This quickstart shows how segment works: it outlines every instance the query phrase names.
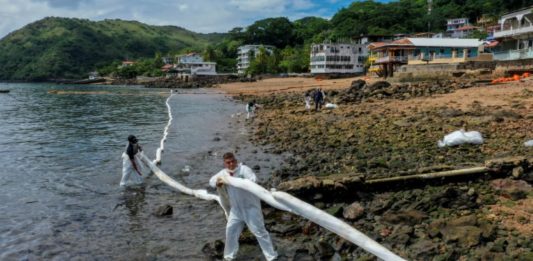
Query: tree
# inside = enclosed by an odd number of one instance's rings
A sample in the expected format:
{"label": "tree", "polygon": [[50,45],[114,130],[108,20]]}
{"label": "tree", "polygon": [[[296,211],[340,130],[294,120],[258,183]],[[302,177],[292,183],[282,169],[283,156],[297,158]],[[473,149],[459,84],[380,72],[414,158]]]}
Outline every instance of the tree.
{"label": "tree", "polygon": [[293,26],[294,24],[294,35],[295,43],[299,45],[302,44],[311,42],[314,36],[326,31],[330,30],[331,26],[329,21],[325,19],[316,17],[307,17],[294,21]]}
{"label": "tree", "polygon": [[252,57],[250,64],[246,71],[247,74],[255,75],[260,74],[269,73],[269,67],[272,66],[272,62],[271,58],[268,57],[271,56],[268,52],[264,47],[260,47],[258,51],[257,55],[251,51],[250,52],[249,57]]}
{"label": "tree", "polygon": [[278,48],[283,48],[288,45],[291,45],[293,41],[293,25],[287,18],[283,17],[277,18],[269,18],[257,21],[251,25],[247,27],[244,39],[246,44],[259,44],[272,45]]}
{"label": "tree", "polygon": [[215,61],[217,58],[216,52],[214,48],[210,45],[208,45],[204,50],[202,56],[205,62],[206,61]]}

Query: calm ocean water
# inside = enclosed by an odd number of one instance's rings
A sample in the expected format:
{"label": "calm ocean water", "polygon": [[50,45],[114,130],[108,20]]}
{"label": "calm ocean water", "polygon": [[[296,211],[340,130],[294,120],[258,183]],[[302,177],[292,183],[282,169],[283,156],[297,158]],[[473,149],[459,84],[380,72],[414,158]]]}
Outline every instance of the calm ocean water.
{"label": "calm ocean water", "polygon": [[[217,205],[179,194],[162,183],[154,176],[147,179],[144,185],[138,188],[124,189],[118,186],[121,174],[121,154],[126,144],[126,136],[136,134],[148,157],[154,158],[168,118],[165,102],[169,95],[169,90],[157,90],[138,87],[78,86],[39,84],[0,84],[0,89],[11,89],[10,94],[0,94],[0,213],[0,260],[204,260],[201,249],[204,244],[224,237],[224,215]],[[228,123],[231,114],[241,111],[241,106],[218,94],[176,94],[170,101],[174,118],[165,147],[161,168],[168,174],[192,188],[206,188],[209,177],[221,168],[219,157],[229,144],[227,140],[231,135]],[[173,217],[161,218],[153,215],[155,208],[168,203],[174,207]],[[221,141],[213,141],[216,136],[222,137]],[[191,172],[181,170],[190,166]]]}

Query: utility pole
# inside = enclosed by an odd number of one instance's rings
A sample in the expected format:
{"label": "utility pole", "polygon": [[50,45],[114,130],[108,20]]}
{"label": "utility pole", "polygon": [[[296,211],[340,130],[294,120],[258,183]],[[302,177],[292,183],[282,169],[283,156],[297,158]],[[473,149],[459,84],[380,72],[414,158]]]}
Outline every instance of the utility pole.
{"label": "utility pole", "polygon": [[431,20],[430,20],[432,9],[432,0],[427,0],[428,4],[428,34],[431,30]]}

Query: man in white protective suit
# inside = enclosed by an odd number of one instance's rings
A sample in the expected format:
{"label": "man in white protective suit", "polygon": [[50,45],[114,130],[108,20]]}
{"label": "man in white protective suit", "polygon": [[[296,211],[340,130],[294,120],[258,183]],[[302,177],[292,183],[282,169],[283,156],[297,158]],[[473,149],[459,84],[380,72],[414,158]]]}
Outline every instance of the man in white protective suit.
{"label": "man in white protective suit", "polygon": [[229,152],[224,154],[223,158],[225,168],[213,176],[209,182],[210,186],[215,187],[226,187],[227,194],[229,199],[230,209],[226,229],[226,239],[224,251],[224,260],[233,260],[236,256],[239,246],[239,237],[243,229],[245,224],[257,239],[265,257],[268,261],[277,259],[277,253],[274,249],[270,236],[264,225],[264,221],[260,201],[258,197],[244,190],[227,185],[225,186],[221,179],[225,175],[237,178],[241,178],[256,182],[256,176],[252,170],[247,166],[242,164],[238,164],[237,160],[233,153]]}

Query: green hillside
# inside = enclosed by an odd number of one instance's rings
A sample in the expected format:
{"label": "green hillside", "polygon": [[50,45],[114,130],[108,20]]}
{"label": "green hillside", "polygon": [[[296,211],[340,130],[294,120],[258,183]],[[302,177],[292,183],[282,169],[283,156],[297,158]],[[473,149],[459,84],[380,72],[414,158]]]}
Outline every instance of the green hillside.
{"label": "green hillside", "polygon": [[201,50],[211,42],[223,38],[222,34],[199,34],[174,26],[151,26],[135,21],[113,20],[107,20],[96,22],[82,19],[48,17],[27,25],[0,40],[0,80],[21,80],[36,81],[56,79],[69,79],[86,77],[87,73],[112,62],[127,59],[134,60],[140,58],[154,57],[156,51],[164,54],[177,52],[186,48]]}

